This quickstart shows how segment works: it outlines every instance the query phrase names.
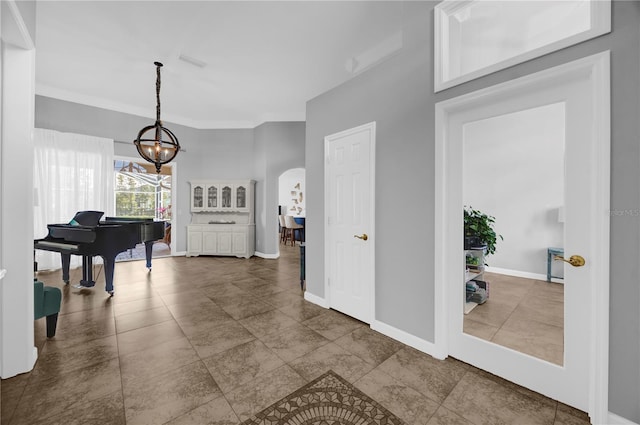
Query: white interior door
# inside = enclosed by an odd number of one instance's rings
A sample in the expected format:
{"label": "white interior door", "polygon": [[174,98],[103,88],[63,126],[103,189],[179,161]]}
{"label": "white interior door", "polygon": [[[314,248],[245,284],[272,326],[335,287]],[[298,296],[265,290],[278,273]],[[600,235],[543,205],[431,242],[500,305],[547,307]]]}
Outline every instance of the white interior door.
{"label": "white interior door", "polygon": [[[608,328],[609,169],[609,57],[607,52],[437,104],[436,152],[442,162],[436,171],[437,192],[436,235],[436,291],[444,302],[441,310],[437,311],[436,337],[449,355],[558,400],[588,412],[594,422],[600,423],[606,416]],[[469,125],[485,120],[555,104],[563,104],[565,135],[564,182],[564,256],[581,255],[587,262],[583,267],[564,266],[564,357],[561,366],[464,333],[463,329],[464,279],[464,259],[462,235],[463,211],[463,145]],[[487,190],[491,190],[491,182],[486,182]],[[526,148],[521,159],[526,162]]]}
{"label": "white interior door", "polygon": [[367,323],[372,323],[374,307],[374,210],[374,177],[375,122],[325,137],[325,214],[327,218],[325,252],[325,272],[326,278],[325,289],[330,307]]}

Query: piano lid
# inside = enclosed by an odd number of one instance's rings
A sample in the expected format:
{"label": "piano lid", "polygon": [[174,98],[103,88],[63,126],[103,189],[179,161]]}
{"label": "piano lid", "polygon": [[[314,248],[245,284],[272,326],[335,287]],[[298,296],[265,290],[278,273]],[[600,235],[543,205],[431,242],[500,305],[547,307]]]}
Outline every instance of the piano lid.
{"label": "piano lid", "polygon": [[70,225],[93,226],[97,226],[101,218],[104,214],[104,212],[98,211],[78,211],[75,215],[73,219],[69,223]]}

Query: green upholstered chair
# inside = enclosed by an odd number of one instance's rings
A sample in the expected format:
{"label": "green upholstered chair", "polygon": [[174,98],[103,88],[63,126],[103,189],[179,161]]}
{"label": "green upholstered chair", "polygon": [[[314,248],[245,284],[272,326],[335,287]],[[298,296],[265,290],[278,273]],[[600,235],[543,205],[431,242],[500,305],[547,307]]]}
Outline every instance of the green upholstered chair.
{"label": "green upholstered chair", "polygon": [[56,287],[46,286],[40,281],[34,280],[34,321],[46,316],[46,333],[48,338],[55,336],[58,314],[60,310],[62,294],[60,289]]}

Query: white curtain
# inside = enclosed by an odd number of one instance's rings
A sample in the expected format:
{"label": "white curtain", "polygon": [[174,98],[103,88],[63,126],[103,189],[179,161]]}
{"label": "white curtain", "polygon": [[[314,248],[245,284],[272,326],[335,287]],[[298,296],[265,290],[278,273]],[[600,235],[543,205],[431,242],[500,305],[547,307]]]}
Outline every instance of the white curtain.
{"label": "white curtain", "polygon": [[[34,237],[38,239],[46,237],[48,233],[47,224],[68,223],[74,216],[77,211],[88,210],[103,211],[106,215],[113,215],[113,196],[114,154],[113,139],[68,133],[42,129],[34,129]],[[60,253],[36,250],[36,260],[40,270],[61,268]],[[71,256],[71,268],[81,265],[81,256]]]}

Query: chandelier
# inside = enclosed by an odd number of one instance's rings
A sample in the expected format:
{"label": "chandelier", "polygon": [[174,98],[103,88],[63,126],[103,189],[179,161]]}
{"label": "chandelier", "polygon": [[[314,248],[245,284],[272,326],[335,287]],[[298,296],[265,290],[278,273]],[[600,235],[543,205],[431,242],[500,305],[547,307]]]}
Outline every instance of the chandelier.
{"label": "chandelier", "polygon": [[[180,150],[180,146],[177,137],[170,130],[163,126],[160,117],[160,88],[161,84],[160,69],[163,65],[161,62],[153,62],[156,66],[156,98],[157,102],[156,111],[156,120],[154,125],[144,127],[138,134],[134,143],[140,156],[149,162],[154,164],[158,174],[160,173],[162,165],[167,164],[175,158]],[[145,133],[153,131],[153,138],[145,137]]]}

